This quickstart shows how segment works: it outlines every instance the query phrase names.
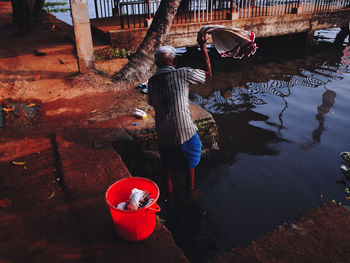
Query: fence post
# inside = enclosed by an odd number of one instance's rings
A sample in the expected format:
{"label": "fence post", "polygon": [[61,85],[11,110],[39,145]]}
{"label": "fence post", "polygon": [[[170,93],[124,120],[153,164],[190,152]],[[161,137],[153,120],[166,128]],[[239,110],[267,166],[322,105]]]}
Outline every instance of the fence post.
{"label": "fence post", "polygon": [[88,71],[89,69],[94,67],[94,62],[93,47],[89,16],[87,0],[70,0],[71,9],[71,13],[73,24],[78,61],[79,72],[83,73]]}
{"label": "fence post", "polygon": [[147,0],[148,8],[148,19],[151,19],[151,15],[150,4],[150,0]]}
{"label": "fence post", "polygon": [[123,7],[120,3],[118,6],[119,10],[118,9],[120,19],[121,29],[124,29],[124,25],[123,14],[122,9],[123,11]]}
{"label": "fence post", "polygon": [[96,14],[96,18],[99,18],[98,12],[97,1],[98,0],[94,0],[95,10]]}
{"label": "fence post", "polygon": [[227,13],[226,18],[228,20],[235,20],[239,19],[239,13],[234,11],[236,10],[235,9],[234,4],[235,6],[235,0],[232,0],[230,1],[231,5],[230,12]]}

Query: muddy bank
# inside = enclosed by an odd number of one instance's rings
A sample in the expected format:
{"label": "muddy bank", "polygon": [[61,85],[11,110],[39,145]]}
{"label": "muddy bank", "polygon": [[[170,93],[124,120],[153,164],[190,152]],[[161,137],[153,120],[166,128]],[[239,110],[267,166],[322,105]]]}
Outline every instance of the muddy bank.
{"label": "muddy bank", "polygon": [[135,107],[143,107],[146,103],[144,96],[132,87],[113,82],[108,78],[95,73],[83,76],[77,74],[77,66],[71,43],[66,40],[65,31],[59,26],[60,22],[50,17],[41,21],[34,21],[32,34],[22,37],[17,36],[15,26],[11,23],[10,2],[0,2],[0,34],[3,36],[0,41],[0,84],[1,94],[0,101],[3,120],[0,135],[0,262],[102,262],[109,261],[138,262],[188,262],[187,258],[174,242],[168,230],[158,221],[154,233],[144,242],[132,243],[123,241],[116,235],[109,211],[104,201],[104,193],[111,184],[119,179],[131,176],[120,155],[111,147],[110,142],[126,138],[132,140],[124,127],[135,127],[131,124],[139,121],[132,116],[132,112]]}
{"label": "muddy bank", "polygon": [[259,239],[251,242],[249,246],[235,248],[228,252],[215,258],[212,262],[310,262],[348,262],[350,255],[350,228],[349,224],[350,220],[350,211],[346,208],[340,205],[332,203],[326,203],[321,206],[311,209],[303,214],[296,220],[285,224],[279,227],[274,231]]}

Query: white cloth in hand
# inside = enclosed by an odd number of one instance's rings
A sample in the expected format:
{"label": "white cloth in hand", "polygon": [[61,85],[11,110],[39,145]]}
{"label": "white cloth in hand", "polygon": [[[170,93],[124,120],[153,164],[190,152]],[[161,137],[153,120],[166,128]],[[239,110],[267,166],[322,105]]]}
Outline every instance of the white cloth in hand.
{"label": "white cloth in hand", "polygon": [[255,41],[254,43],[255,36],[253,32],[247,31],[232,27],[226,27],[218,25],[209,25],[201,28],[198,33],[200,35],[211,34],[212,36],[213,44],[222,57],[230,57],[242,59],[244,55],[249,56],[255,53],[257,48]]}

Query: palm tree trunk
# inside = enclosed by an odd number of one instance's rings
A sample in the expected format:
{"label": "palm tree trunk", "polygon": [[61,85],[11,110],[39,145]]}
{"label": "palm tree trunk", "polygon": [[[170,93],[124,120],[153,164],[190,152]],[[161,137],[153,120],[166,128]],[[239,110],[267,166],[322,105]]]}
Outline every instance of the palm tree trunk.
{"label": "palm tree trunk", "polygon": [[116,74],[115,78],[118,80],[122,80],[130,82],[143,81],[149,77],[151,73],[151,68],[154,62],[154,56],[155,50],[161,46],[164,42],[166,37],[169,32],[174,18],[181,0],[162,0],[151,25],[147,32],[145,37],[135,54],[131,57],[128,63],[121,71]]}

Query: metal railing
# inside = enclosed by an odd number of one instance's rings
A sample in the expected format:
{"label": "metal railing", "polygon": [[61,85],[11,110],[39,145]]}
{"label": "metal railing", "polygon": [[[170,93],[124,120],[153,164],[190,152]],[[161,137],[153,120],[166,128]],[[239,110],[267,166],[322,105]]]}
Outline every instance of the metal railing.
{"label": "metal railing", "polygon": [[227,13],[231,8],[232,4],[232,0],[183,0],[180,5],[175,19],[173,23],[180,23],[203,22],[223,20],[227,19]]}
{"label": "metal railing", "polygon": [[[339,9],[350,6],[350,0],[182,0],[179,7],[173,23],[176,24],[217,21],[222,20],[265,16],[275,16],[289,14],[297,14],[326,11]],[[153,17],[157,10],[161,0],[94,0],[97,18],[116,16],[120,21],[121,28],[141,28],[146,26],[145,20]]]}
{"label": "metal railing", "polygon": [[113,11],[115,8],[115,4],[114,0],[94,0],[94,4],[95,10],[96,18],[111,17],[113,16]]}
{"label": "metal railing", "polygon": [[288,14],[298,14],[325,11],[340,9],[350,5],[350,0],[247,0],[245,1],[241,1],[241,3],[238,7],[239,18],[243,18],[265,16],[274,16]]}
{"label": "metal railing", "polygon": [[140,27],[146,27],[145,22],[146,19],[151,19],[156,12],[159,6],[161,0],[145,0],[147,1],[141,0],[142,1],[136,0],[121,0],[118,5],[118,16],[120,20],[121,28]]}

